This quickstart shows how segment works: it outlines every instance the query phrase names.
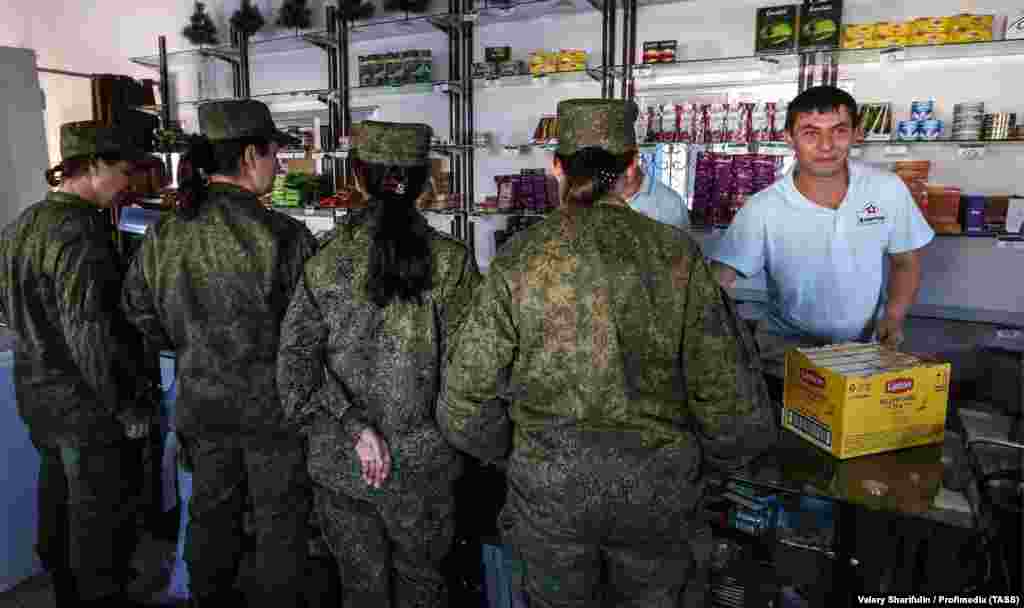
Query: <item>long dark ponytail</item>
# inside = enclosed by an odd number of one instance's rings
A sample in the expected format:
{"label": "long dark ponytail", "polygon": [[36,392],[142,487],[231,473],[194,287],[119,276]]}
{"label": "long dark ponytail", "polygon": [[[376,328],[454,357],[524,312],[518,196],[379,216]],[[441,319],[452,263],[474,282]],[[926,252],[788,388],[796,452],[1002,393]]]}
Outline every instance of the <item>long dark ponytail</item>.
{"label": "long dark ponytail", "polygon": [[635,151],[630,151],[620,155],[615,155],[602,148],[594,147],[586,147],[571,155],[556,155],[565,175],[561,196],[563,204],[570,209],[591,206],[612,191],[614,187],[635,157]]}
{"label": "long dark ponytail", "polygon": [[[432,288],[432,262],[428,224],[414,206],[429,176],[427,166],[404,168],[365,163],[356,160],[353,164],[371,201],[373,218],[368,270],[365,286],[370,300],[383,309],[395,299],[422,304],[422,294]],[[399,191],[385,187],[385,178],[395,178],[400,185]]]}
{"label": "long dark ponytail", "polygon": [[239,176],[242,156],[249,145],[254,145],[261,157],[269,153],[269,141],[263,137],[252,137],[212,142],[204,135],[194,135],[189,138],[188,149],[181,159],[179,169],[178,214],[187,219],[192,219],[197,215],[203,203],[208,197],[208,177],[212,175]]}

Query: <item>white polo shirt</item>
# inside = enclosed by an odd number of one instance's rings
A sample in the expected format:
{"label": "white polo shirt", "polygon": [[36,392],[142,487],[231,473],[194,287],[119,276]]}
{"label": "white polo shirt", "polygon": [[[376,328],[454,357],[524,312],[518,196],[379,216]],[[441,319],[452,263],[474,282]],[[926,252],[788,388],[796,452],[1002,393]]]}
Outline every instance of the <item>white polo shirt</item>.
{"label": "white polo shirt", "polygon": [[795,186],[792,172],[747,201],[709,257],[733,268],[746,278],[765,270],[769,294],[768,329],[783,336],[812,338],[832,342],[871,339],[876,319],[884,313],[885,255],[903,253],[924,247],[935,236],[903,182],[895,174],[855,161],[849,161],[850,181],[846,196],[837,210],[820,207],[802,195]]}
{"label": "white polo shirt", "polygon": [[688,209],[684,200],[676,191],[660,181],[652,178],[649,174],[645,174],[641,187],[628,201],[631,208],[659,222],[671,225],[684,230],[690,226]]}

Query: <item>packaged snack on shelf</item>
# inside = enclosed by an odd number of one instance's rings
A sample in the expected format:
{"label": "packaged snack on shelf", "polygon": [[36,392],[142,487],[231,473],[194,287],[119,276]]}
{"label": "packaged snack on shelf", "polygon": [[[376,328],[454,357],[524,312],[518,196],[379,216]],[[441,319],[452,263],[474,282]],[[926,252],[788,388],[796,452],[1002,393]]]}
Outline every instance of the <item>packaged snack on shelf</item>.
{"label": "packaged snack on shelf", "polygon": [[969,30],[957,31],[951,32],[948,36],[948,42],[956,44],[962,43],[985,42],[993,40],[993,31]]}
{"label": "packaged snack on shelf", "polygon": [[756,27],[755,50],[756,54],[769,53],[790,53],[796,50],[797,34],[797,5],[792,5],[769,7],[757,9],[756,18]]}
{"label": "packaged snack on shelf", "polygon": [[913,35],[914,29],[912,23],[906,22],[880,22],[875,25],[875,36],[883,38],[898,37],[907,37]]}
{"label": "packaged snack on shelf", "polygon": [[559,55],[559,71],[564,72],[583,71],[586,67],[586,51],[579,49],[561,49]]}
{"label": "packaged snack on shelf", "polygon": [[643,46],[642,62],[645,64],[660,63],[660,42],[648,42],[644,41]]}
{"label": "packaged snack on shelf", "polygon": [[775,142],[781,142],[785,141],[785,133],[788,110],[788,104],[784,102],[779,102],[769,107],[770,116],[774,112],[774,117],[772,123],[772,136],[771,140]]}
{"label": "packaged snack on shelf", "polygon": [[985,209],[984,216],[985,229],[992,232],[1000,232],[1005,231],[1010,196],[1006,195],[994,195],[987,198],[989,199]]}
{"label": "packaged snack on shelf", "polygon": [[890,101],[878,103],[866,103],[861,106],[858,124],[863,131],[866,140],[891,140],[893,131],[893,121]]}
{"label": "packaged snack on shelf", "polygon": [[950,34],[945,32],[937,33],[920,33],[915,35],[910,38],[910,45],[917,46],[926,46],[941,45],[949,43],[950,39]]}
{"label": "packaged snack on shelf", "polygon": [[433,72],[432,51],[428,49],[418,50],[418,59],[412,77],[414,82],[421,83],[431,82],[433,79]]}
{"label": "packaged snack on shelf", "polygon": [[372,67],[372,82],[370,86],[383,86],[387,84],[388,64],[388,56],[385,54],[372,55],[371,63]]}
{"label": "packaged snack on shelf", "polygon": [[524,62],[516,60],[517,61],[507,61],[499,64],[499,76],[506,77],[516,76],[528,73],[527,69]]}
{"label": "packaged snack on shelf", "polygon": [[386,73],[386,84],[393,86],[404,84],[403,73],[404,75],[402,54],[397,52],[387,54]]}
{"label": "packaged snack on shelf", "polygon": [[674,105],[675,117],[674,142],[690,142],[690,132],[689,125],[691,112],[687,104],[678,104]]}
{"label": "packaged snack on shelf", "polygon": [[965,232],[969,234],[974,233],[981,233],[985,231],[985,211],[988,201],[987,197],[983,195],[973,194],[966,194],[961,197],[961,202],[962,224]]}
{"label": "packaged snack on shelf", "polygon": [[485,47],[485,59],[487,62],[498,63],[509,61],[511,58],[511,50],[510,46],[499,46],[497,47]]}
{"label": "packaged snack on shelf", "polygon": [[359,85],[365,87],[374,86],[374,74],[373,57],[372,55],[358,56],[358,63]]}
{"label": "packaged snack on shelf", "polygon": [[545,50],[537,50],[532,52],[529,59],[530,73],[536,76],[557,72],[558,68],[558,53]]}
{"label": "packaged snack on shelf", "polygon": [[949,18],[950,22],[949,31],[965,31],[992,32],[994,17],[993,15],[982,15],[968,14],[964,13]]}
{"label": "packaged snack on shelf", "polygon": [[473,79],[486,79],[495,78],[497,75],[497,68],[496,64],[487,62],[479,62],[473,64]]}
{"label": "packaged snack on shelf", "polygon": [[733,135],[733,141],[738,144],[748,144],[753,142],[753,133],[752,135],[753,123],[752,116],[756,104],[744,102],[739,104],[737,109],[738,119],[737,118],[738,125]]}
{"label": "packaged snack on shelf", "polygon": [[830,49],[839,48],[842,18],[842,0],[807,0],[800,6],[799,33],[799,49]]}
{"label": "packaged snack on shelf", "polygon": [[915,19],[911,22],[912,31],[912,35],[939,33],[947,33],[951,30],[953,22],[953,17],[927,17]]}

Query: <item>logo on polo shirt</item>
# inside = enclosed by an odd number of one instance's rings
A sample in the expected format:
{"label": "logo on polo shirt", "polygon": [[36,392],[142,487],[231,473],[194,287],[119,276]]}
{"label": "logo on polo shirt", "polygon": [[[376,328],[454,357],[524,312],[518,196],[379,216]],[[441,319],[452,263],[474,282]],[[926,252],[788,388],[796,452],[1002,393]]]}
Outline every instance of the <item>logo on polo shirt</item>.
{"label": "logo on polo shirt", "polygon": [[859,225],[867,225],[885,222],[886,217],[879,206],[876,203],[868,202],[857,215]]}

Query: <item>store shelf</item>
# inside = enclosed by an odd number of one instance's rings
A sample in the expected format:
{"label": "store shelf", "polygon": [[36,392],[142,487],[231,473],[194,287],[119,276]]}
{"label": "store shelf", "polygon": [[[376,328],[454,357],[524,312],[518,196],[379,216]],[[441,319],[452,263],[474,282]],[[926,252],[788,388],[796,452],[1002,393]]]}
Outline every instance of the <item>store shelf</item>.
{"label": "store shelf", "polygon": [[[336,45],[333,39],[326,31],[314,31],[284,34],[277,32],[259,35],[249,40],[249,49],[250,59],[257,56],[292,52],[317,48],[330,48]],[[167,53],[168,66],[187,64],[205,56],[218,58],[230,61],[239,61],[239,50],[228,43],[214,46],[199,47]],[[159,68],[159,54],[130,59],[136,64],[157,69]]]}
{"label": "store shelf", "polygon": [[878,146],[906,146],[939,145],[974,146],[1003,145],[1019,145],[1024,144],[1024,139],[992,140],[967,140],[945,139],[939,139],[937,140],[916,140],[910,141],[898,140],[866,141],[855,144],[857,146],[877,147]]}
{"label": "store shelf", "polygon": [[445,89],[454,89],[458,90],[459,86],[456,82],[443,80],[421,83],[415,83],[392,86],[358,86],[350,88],[350,98],[353,102],[362,101],[367,101],[379,98],[392,98],[396,96],[408,96],[437,95],[444,94]]}
{"label": "store shelf", "polygon": [[592,69],[584,69],[586,70],[559,72],[541,75],[521,75],[482,79],[483,78],[474,79],[474,90],[498,90],[507,88],[537,87],[587,85],[594,84],[601,79],[600,73]]}
{"label": "store shelf", "polygon": [[[772,76],[784,71],[798,70],[801,56],[813,53],[806,51],[796,53],[708,58],[680,61],[672,63],[638,64],[634,66],[634,75],[639,84],[648,83],[659,84],[659,80],[669,84],[674,80],[701,76],[724,81],[735,80],[739,78],[751,81],[772,80]],[[1004,40],[999,41],[889,48],[885,49],[840,49],[824,52],[837,58],[841,66],[897,61],[907,62],[969,59],[992,57],[1024,56],[1024,40]],[[616,65],[611,68],[616,78],[621,78],[624,71],[623,65]]]}
{"label": "store shelf", "polygon": [[531,217],[540,217],[538,218],[548,217],[549,213],[543,213],[519,211],[479,211],[475,210],[468,213],[468,215],[472,217],[493,217],[508,216]]}
{"label": "store shelf", "polygon": [[[259,93],[250,95],[250,98],[263,101],[269,105],[275,103],[282,103],[297,99],[314,100],[321,101],[321,98],[336,93],[329,89],[310,89],[308,90],[282,91]],[[189,106],[190,105],[197,105],[214,101],[222,101],[236,99],[233,97],[221,97],[219,98],[194,99],[179,101],[177,105]]]}

